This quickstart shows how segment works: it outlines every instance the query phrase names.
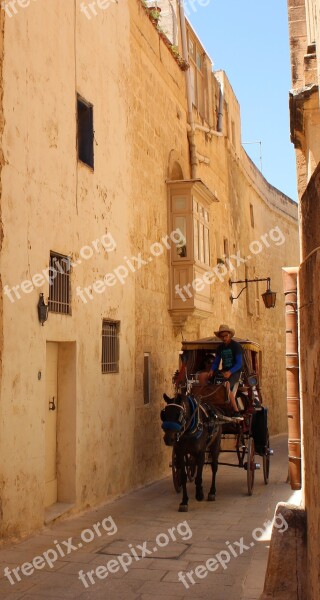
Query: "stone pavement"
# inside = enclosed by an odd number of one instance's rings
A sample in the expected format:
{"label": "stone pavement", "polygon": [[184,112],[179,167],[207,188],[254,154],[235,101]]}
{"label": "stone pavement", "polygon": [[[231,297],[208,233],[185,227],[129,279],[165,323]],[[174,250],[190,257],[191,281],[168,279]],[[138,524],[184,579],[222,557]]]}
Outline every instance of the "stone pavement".
{"label": "stone pavement", "polygon": [[[256,471],[253,495],[249,498],[246,487],[246,472],[242,469],[220,466],[217,479],[217,502],[197,502],[194,497],[194,484],[189,484],[189,513],[177,512],[180,495],[174,491],[171,478],[167,478],[79,516],[58,522],[20,543],[5,546],[0,549],[0,600],[90,600],[185,600],[189,599],[218,600],[257,600],[262,592],[271,530],[263,525],[268,519],[272,519],[277,501],[288,501],[293,494],[287,482],[287,440],[285,436],[276,436],[271,442],[275,455],[271,458],[270,485],[264,485],[262,471]],[[205,467],[205,492],[209,489],[210,467]],[[4,576],[4,568],[9,567],[9,578]],[[83,582],[78,579],[81,570]]]}

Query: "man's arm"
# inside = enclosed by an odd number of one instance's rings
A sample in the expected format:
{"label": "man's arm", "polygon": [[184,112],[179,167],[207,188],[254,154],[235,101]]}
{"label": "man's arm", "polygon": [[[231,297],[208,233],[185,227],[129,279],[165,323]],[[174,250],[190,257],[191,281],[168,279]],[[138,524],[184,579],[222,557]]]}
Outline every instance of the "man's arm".
{"label": "man's arm", "polygon": [[217,354],[211,366],[211,371],[214,372],[218,367],[221,359],[220,354],[217,353]]}

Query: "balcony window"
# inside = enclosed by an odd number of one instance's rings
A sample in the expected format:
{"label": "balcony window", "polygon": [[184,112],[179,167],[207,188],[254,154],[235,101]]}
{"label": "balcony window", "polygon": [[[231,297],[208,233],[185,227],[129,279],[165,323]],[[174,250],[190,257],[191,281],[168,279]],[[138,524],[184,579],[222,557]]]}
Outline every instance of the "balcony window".
{"label": "balcony window", "polygon": [[210,209],[213,202],[217,200],[210,190],[205,186],[201,180],[168,181],[169,198],[170,230],[180,229],[185,239],[181,244],[173,245],[170,254],[170,313],[174,320],[179,323],[190,314],[197,314],[205,318],[212,312],[211,292],[209,283],[201,283],[203,276],[210,271]]}

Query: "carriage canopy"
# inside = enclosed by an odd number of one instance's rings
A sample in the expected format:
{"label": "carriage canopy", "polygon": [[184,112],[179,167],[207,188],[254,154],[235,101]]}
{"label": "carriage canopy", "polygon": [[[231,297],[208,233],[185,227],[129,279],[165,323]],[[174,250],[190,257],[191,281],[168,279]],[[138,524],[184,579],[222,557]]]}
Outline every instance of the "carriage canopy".
{"label": "carriage canopy", "polygon": [[[203,362],[203,357],[208,353],[215,353],[218,347],[221,343],[221,339],[215,336],[191,341],[182,341],[182,354],[181,358],[182,362],[186,364],[188,373],[193,373],[200,369]],[[248,339],[233,337],[234,340],[241,344],[243,351],[244,362],[243,369],[245,376],[248,377],[254,373],[261,376],[261,347],[258,343]]]}

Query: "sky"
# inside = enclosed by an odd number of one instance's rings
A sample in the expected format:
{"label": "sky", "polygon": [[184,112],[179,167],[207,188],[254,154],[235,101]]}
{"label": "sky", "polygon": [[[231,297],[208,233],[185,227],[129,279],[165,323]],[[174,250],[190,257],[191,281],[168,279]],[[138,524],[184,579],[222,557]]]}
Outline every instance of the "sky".
{"label": "sky", "polygon": [[290,140],[288,97],[291,83],[287,5],[287,0],[201,0],[202,7],[196,0],[185,0],[185,11],[199,38],[214,64],[214,70],[224,69],[240,104],[242,133],[242,142],[246,151],[260,170],[260,143],[244,144],[246,142],[261,142],[262,172],[265,178],[274,186],[297,202],[296,168],[294,148]]}

